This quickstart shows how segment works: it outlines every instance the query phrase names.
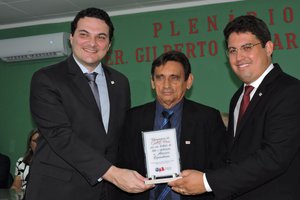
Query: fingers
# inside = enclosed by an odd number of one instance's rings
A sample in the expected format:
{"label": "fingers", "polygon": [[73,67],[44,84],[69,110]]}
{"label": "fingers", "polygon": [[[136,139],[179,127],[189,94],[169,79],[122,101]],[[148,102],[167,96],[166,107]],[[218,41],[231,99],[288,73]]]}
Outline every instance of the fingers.
{"label": "fingers", "polygon": [[175,181],[169,183],[169,184],[175,192],[179,193],[183,195],[192,195],[201,194],[205,192],[206,192],[205,187],[203,181],[203,173],[199,171],[193,170],[186,170],[181,173],[182,178]]}
{"label": "fingers", "polygon": [[131,193],[138,193],[143,192],[149,189],[154,187],[154,185],[146,185],[144,181],[148,179],[144,177],[137,172],[133,170],[125,169],[112,166],[106,173],[103,177],[106,180],[112,183],[118,187],[122,190]]}
{"label": "fingers", "polygon": [[142,181],[143,183],[145,180],[149,180],[138,173],[139,172],[133,171],[133,173],[136,177],[138,179]]}
{"label": "fingers", "polygon": [[123,190],[130,193],[138,193],[143,192],[153,187],[152,185],[146,185],[144,181],[146,178],[140,175],[138,172],[131,170],[124,169],[122,175],[118,181],[117,186]]}
{"label": "fingers", "polygon": [[168,183],[169,186],[174,187],[179,187],[183,185],[184,184],[184,180],[182,179],[178,179],[174,181]]}
{"label": "fingers", "polygon": [[184,170],[181,172],[181,176],[184,177],[191,175],[193,173],[195,173],[195,170]]}
{"label": "fingers", "polygon": [[193,195],[193,194],[189,192],[189,191],[184,188],[178,187],[172,187],[172,190],[180,194],[185,195]]}

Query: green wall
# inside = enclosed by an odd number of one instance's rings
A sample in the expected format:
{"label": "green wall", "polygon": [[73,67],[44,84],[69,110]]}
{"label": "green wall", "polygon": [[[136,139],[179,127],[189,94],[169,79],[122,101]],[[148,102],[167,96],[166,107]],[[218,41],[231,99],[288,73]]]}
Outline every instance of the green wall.
{"label": "green wall", "polygon": [[[300,2],[293,0],[252,0],[246,1],[202,6],[178,9],[118,16],[112,17],[116,29],[114,42],[111,54],[106,62],[125,74],[130,80],[133,106],[147,102],[154,99],[150,86],[150,66],[153,59],[169,48],[181,50],[188,55],[192,64],[192,71],[195,77],[194,86],[188,94],[189,98],[216,108],[223,112],[227,112],[231,96],[241,83],[235,77],[231,71],[224,53],[224,47],[222,31],[224,27],[232,17],[247,14],[255,14],[264,20],[269,25],[275,45],[275,50],[273,56],[273,62],[279,62],[284,71],[300,79],[300,68],[296,65],[299,61],[300,32]],[[29,110],[29,94],[30,80],[34,71],[49,64],[55,63],[65,58],[58,58],[25,62],[7,63],[0,61],[0,142],[0,152],[7,154],[11,157],[13,170],[16,159],[23,154],[28,133],[34,127]],[[69,22],[49,24],[0,30],[0,39],[58,32],[69,32]]]}

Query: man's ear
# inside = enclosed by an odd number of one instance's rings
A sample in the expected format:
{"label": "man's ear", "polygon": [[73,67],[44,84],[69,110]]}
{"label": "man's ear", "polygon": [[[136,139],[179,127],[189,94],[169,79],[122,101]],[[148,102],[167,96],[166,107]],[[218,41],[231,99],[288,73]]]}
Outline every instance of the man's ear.
{"label": "man's ear", "polygon": [[107,47],[107,52],[110,48],[111,46],[111,43],[109,43]]}
{"label": "man's ear", "polygon": [[153,79],[152,75],[151,77],[150,75],[151,87],[154,91],[155,88],[155,85]]}
{"label": "man's ear", "polygon": [[192,73],[190,73],[188,79],[187,80],[187,84],[186,88],[189,89],[192,87],[193,82],[194,78]]}
{"label": "man's ear", "polygon": [[72,44],[73,38],[72,34],[70,34],[69,39],[71,46]]}
{"label": "man's ear", "polygon": [[267,55],[270,56],[272,55],[274,49],[274,45],[272,41],[268,41],[265,46],[266,52],[267,50]]}

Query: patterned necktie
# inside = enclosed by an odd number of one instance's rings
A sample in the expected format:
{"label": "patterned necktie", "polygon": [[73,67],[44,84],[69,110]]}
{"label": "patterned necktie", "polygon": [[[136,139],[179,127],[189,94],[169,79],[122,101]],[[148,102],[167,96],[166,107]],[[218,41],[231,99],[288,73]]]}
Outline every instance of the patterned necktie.
{"label": "patterned necktie", "polygon": [[163,119],[162,126],[161,124],[161,129],[166,129],[171,128],[171,122],[170,120],[173,114],[174,114],[173,111],[169,111],[165,110],[162,112]]}
{"label": "patterned necktie", "polygon": [[[164,184],[158,184],[155,189],[155,200],[172,200],[171,192],[170,192],[171,190],[169,186],[167,184],[163,183]],[[162,113],[163,119],[163,121],[161,125],[161,129],[166,129],[171,128],[171,122],[170,120],[174,113],[171,111],[164,110]]]}
{"label": "patterned necktie", "polygon": [[250,86],[245,86],[245,89],[243,97],[241,102],[240,107],[238,118],[238,123],[239,123],[245,112],[249,104],[250,100],[250,95],[251,91],[255,88],[253,86],[249,85]]}
{"label": "patterned necktie", "polygon": [[97,85],[95,81],[96,80],[96,76],[99,74],[95,72],[92,73],[86,73],[84,74],[86,77],[90,86],[95,99],[100,112],[101,112],[101,109],[100,98]]}

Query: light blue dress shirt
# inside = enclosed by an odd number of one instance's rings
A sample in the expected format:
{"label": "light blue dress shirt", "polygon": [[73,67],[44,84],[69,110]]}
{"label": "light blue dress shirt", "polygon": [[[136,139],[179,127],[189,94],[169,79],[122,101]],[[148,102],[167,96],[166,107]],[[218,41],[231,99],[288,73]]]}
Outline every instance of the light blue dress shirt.
{"label": "light blue dress shirt", "polygon": [[107,134],[108,130],[108,126],[110,113],[110,105],[108,92],[106,78],[101,63],[91,72],[88,71],[86,67],[85,67],[73,56],[76,62],[80,68],[83,73],[90,73],[94,72],[98,73],[97,77],[96,78],[96,83],[97,85],[100,98],[101,110],[102,119],[104,127],[106,131]]}

